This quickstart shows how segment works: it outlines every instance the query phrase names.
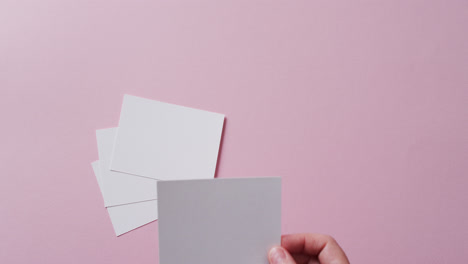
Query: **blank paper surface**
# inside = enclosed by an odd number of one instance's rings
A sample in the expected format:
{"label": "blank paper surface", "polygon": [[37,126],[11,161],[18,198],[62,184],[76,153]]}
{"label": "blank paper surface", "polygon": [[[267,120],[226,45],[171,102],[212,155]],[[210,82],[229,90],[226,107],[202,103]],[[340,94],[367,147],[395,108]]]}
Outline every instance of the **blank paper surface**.
{"label": "blank paper surface", "polygon": [[224,115],[132,96],[125,94],[122,106],[119,124],[111,166],[112,170],[163,180],[214,178],[224,119]]}
{"label": "blank paper surface", "polygon": [[158,183],[158,194],[160,263],[165,264],[195,263],[212,264],[222,263],[227,264],[268,264],[267,253],[272,246],[280,244],[281,234],[281,178],[250,178],[248,179],[222,179],[171,181],[162,181]]}
{"label": "blank paper surface", "polygon": [[[141,202],[131,204],[108,207],[107,208],[108,213],[110,217],[116,235],[118,236],[151,222],[157,220],[158,216],[157,207],[157,200],[153,200],[149,201]],[[101,181],[99,161],[92,162],[92,167],[100,187],[102,186],[102,181]],[[102,188],[101,191],[102,194]]]}
{"label": "blank paper surface", "polygon": [[116,134],[117,132],[117,128],[109,128],[105,129],[100,129],[96,131],[100,168],[102,183],[101,187],[106,207],[111,206],[126,204],[157,199],[157,195],[156,180],[123,173],[110,170],[110,161]]}

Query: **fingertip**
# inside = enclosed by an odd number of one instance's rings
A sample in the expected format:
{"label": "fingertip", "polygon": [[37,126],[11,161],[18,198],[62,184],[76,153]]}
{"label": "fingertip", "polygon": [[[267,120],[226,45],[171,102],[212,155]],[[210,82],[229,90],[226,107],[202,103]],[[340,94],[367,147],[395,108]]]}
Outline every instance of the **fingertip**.
{"label": "fingertip", "polygon": [[277,264],[284,263],[284,262],[286,258],[286,253],[284,249],[278,246],[274,246],[276,247],[271,248],[268,254],[268,257],[270,264]]}

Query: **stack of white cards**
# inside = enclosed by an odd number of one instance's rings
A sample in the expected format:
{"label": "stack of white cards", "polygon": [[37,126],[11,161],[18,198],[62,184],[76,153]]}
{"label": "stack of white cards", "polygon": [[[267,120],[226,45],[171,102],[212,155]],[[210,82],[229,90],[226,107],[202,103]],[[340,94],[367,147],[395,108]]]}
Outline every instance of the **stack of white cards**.
{"label": "stack of white cards", "polygon": [[118,127],[96,130],[99,160],[92,163],[93,168],[107,209],[117,236],[132,230],[153,221],[158,218],[157,199],[157,180],[214,179],[224,120],[224,115],[220,114],[161,102],[128,95],[124,95]]}

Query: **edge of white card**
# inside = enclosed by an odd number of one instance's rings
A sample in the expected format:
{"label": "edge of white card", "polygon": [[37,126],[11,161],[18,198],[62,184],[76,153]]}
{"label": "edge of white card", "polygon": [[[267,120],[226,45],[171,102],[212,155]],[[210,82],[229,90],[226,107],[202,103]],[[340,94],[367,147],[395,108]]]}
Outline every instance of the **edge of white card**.
{"label": "edge of white card", "polygon": [[117,127],[110,127],[112,128],[96,129],[96,137],[98,148],[101,183],[101,189],[106,207],[120,205],[128,204],[145,201],[156,200],[157,196],[156,180],[151,178],[146,178],[112,170],[109,169],[110,161],[110,156],[112,155],[113,147],[118,129]]}
{"label": "edge of white card", "polygon": [[127,97],[132,97],[152,102],[156,102],[167,105],[172,106],[174,106],[188,109],[189,110],[193,110],[200,111],[212,114],[221,115],[219,116],[225,117],[225,115],[221,113],[201,109],[192,107],[185,106],[173,103],[164,102],[159,100],[146,98],[144,97],[127,94],[124,94],[124,98]]}
{"label": "edge of white card", "polygon": [[[115,233],[117,237],[124,234],[157,220],[158,218],[158,213],[157,200],[147,201],[134,203],[130,204],[107,207],[107,210]],[[101,187],[100,175],[99,168],[99,161],[93,161],[91,165],[98,183],[98,186]],[[102,191],[100,187],[101,194],[102,196]],[[133,218],[129,218],[130,215]]]}

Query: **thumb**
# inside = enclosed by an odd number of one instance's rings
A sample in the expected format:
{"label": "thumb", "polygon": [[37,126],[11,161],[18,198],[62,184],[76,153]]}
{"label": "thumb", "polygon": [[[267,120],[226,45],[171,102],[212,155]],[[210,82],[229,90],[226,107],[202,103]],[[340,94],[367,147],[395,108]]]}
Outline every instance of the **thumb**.
{"label": "thumb", "polygon": [[272,264],[296,264],[296,263],[290,254],[283,248],[278,246],[271,248],[268,254],[269,263]]}

